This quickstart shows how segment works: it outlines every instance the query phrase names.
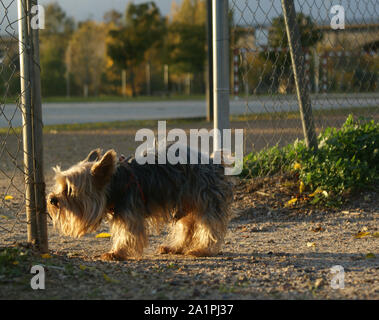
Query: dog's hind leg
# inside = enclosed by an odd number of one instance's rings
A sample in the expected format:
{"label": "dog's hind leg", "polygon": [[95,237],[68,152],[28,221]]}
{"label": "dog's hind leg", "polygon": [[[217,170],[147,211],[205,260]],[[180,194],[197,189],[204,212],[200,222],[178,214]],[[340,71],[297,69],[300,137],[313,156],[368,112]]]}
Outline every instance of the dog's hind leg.
{"label": "dog's hind leg", "polygon": [[102,255],[103,260],[125,260],[129,258],[138,257],[142,255],[144,247],[146,247],[148,243],[145,225],[145,222],[142,215],[140,215],[133,213],[125,213],[123,214],[114,214],[110,221],[111,225],[111,232],[113,243],[111,251]]}
{"label": "dog's hind leg", "polygon": [[184,253],[187,255],[191,255],[200,257],[203,256],[213,256],[218,254],[223,243],[227,228],[229,214],[227,209],[221,210],[217,212],[214,208],[208,208],[205,214],[200,212],[195,222],[192,237],[190,241],[190,245]]}
{"label": "dog's hind leg", "polygon": [[186,249],[190,244],[191,240],[193,236],[194,228],[194,224],[195,220],[193,215],[191,213],[181,218],[173,224],[172,229],[169,236],[169,245],[164,245],[159,248],[159,252],[162,254],[166,254],[170,253],[175,254],[183,254]]}

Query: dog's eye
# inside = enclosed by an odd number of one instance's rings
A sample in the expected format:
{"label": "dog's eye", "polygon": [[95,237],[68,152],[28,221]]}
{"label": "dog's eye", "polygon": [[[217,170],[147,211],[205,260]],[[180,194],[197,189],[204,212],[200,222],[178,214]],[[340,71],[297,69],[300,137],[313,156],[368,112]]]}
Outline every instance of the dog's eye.
{"label": "dog's eye", "polygon": [[58,199],[55,197],[51,197],[50,200],[50,204],[51,204],[56,207],[58,207]]}

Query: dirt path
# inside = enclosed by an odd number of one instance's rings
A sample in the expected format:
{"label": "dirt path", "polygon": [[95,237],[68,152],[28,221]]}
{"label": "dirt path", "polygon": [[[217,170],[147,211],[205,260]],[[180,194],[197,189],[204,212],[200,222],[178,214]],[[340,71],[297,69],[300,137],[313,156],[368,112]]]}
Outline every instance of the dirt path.
{"label": "dirt path", "polygon": [[[283,205],[292,197],[290,191],[282,189],[272,181],[264,181],[257,187],[254,180],[243,183],[237,180],[234,206],[235,216],[230,225],[225,245],[220,256],[209,258],[197,258],[175,255],[163,256],[156,253],[156,247],[164,241],[165,234],[151,236],[150,243],[142,260],[132,260],[124,262],[102,262],[96,257],[110,248],[110,239],[97,239],[93,233],[79,240],[63,237],[49,225],[51,258],[44,258],[21,246],[18,251],[25,253],[11,267],[0,269],[0,298],[57,299],[236,299],[287,299],[379,299],[379,238],[374,236],[378,234],[379,216],[378,194],[367,192],[337,211],[326,211],[304,206],[288,208]],[[126,132],[99,133],[51,134],[45,136],[45,161],[48,189],[51,185],[51,166],[59,164],[65,167],[83,158],[91,148],[100,147],[104,149],[113,148],[128,153],[134,148],[134,130]],[[26,240],[26,234],[22,207],[23,199],[16,191],[13,198],[0,208],[0,247],[9,247]],[[34,291],[30,288],[30,266],[42,263],[46,268],[46,290]],[[329,269],[340,264],[344,269],[344,289],[333,289],[330,284],[333,276]],[[6,182],[3,178],[0,182],[0,194],[6,193]],[[361,238],[353,237],[360,231],[370,233]],[[17,220],[12,213],[17,207],[20,211]],[[99,232],[108,231],[107,225],[103,224]],[[16,175],[15,184],[23,182],[20,177]],[[12,229],[10,233],[1,228]]]}

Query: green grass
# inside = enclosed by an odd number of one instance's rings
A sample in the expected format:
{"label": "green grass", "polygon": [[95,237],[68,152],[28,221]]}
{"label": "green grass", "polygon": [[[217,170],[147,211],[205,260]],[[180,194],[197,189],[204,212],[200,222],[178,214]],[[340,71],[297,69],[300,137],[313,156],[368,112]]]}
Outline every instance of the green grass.
{"label": "green grass", "polygon": [[[55,125],[46,125],[43,129],[44,133],[50,133],[53,131],[63,132],[67,131],[84,131],[107,130],[119,130],[131,128],[152,127],[157,127],[157,120],[126,120],[124,121],[98,122],[88,123],[59,124]],[[187,123],[200,122],[205,122],[205,118],[186,118],[184,119],[177,119],[167,120],[167,125],[178,125]],[[10,133],[11,135],[15,133],[21,134],[21,127],[11,128]],[[0,134],[5,134],[8,132],[8,128],[0,128]]]}
{"label": "green grass", "polygon": [[[322,116],[345,115],[351,114],[362,115],[368,115],[379,114],[379,106],[366,106],[364,107],[335,108],[316,110],[312,111],[314,117]],[[232,115],[231,118],[232,121],[247,121],[258,120],[287,119],[300,119],[300,113],[297,111],[281,111],[283,112],[262,113],[256,114]]]}
{"label": "green grass", "polygon": [[339,131],[335,128],[327,128],[318,136],[319,147],[317,151],[308,149],[303,141],[297,141],[282,148],[274,147],[251,153],[244,158],[244,168],[241,176],[247,178],[271,176],[286,173],[296,177],[303,183],[305,190],[315,193],[312,200],[314,204],[321,202],[332,205],[338,205],[343,203],[349,193],[374,187],[379,181],[379,123],[362,119],[355,120],[351,114]]}
{"label": "green grass", "polygon": [[[100,95],[100,96],[87,97],[87,98],[79,96],[65,97],[57,96],[59,97],[43,97],[42,99],[43,103],[77,103],[108,102],[143,102],[166,101],[176,101],[199,100],[204,100],[206,96],[202,95],[188,95],[152,96],[123,97],[123,96]],[[15,103],[18,97],[6,98],[6,103]]]}
{"label": "green grass", "polygon": [[17,276],[22,275],[25,263],[28,255],[27,252],[15,247],[4,248],[0,247],[0,280],[1,276],[6,277],[13,277]]}
{"label": "green grass", "polygon": [[[125,121],[99,122],[79,124],[69,124],[49,125],[44,127],[44,132],[50,132],[54,130],[59,131],[77,131],[100,130],[113,130],[133,128],[150,127],[157,127],[157,120],[127,120]],[[205,121],[205,118],[188,118],[184,119],[175,119],[165,121],[169,125],[178,125],[187,123],[200,122]]]}

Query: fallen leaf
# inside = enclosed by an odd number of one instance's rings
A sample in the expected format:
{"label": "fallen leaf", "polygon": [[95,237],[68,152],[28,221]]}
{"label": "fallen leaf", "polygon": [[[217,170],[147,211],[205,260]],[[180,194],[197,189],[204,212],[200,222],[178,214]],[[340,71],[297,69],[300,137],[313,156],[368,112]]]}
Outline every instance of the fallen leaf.
{"label": "fallen leaf", "polygon": [[100,233],[96,235],[96,238],[108,238],[112,236],[108,233]]}
{"label": "fallen leaf", "polygon": [[290,206],[295,204],[298,200],[298,198],[293,198],[287,202],[286,205],[286,206]]}
{"label": "fallen leaf", "polygon": [[256,191],[257,194],[264,196],[270,196],[270,195],[264,192],[260,191]]}
{"label": "fallen leaf", "polygon": [[316,243],[314,242],[307,242],[307,247],[316,247]]}
{"label": "fallen leaf", "polygon": [[1,218],[8,220],[10,218],[4,215],[0,215]]}
{"label": "fallen leaf", "polygon": [[48,253],[44,253],[46,254],[41,254],[41,258],[46,259],[50,259],[53,257]]}
{"label": "fallen leaf", "polygon": [[18,265],[19,263],[19,261],[15,261],[14,260],[13,265]]}
{"label": "fallen leaf", "polygon": [[79,268],[83,271],[87,270],[92,271],[96,271],[96,268],[94,267],[83,265],[79,265]]}
{"label": "fallen leaf", "polygon": [[4,198],[4,200],[12,200],[13,198],[14,197],[10,195],[6,195]]}
{"label": "fallen leaf", "polygon": [[299,193],[302,194],[304,192],[305,188],[305,183],[304,185],[303,181],[300,181],[299,189]]}
{"label": "fallen leaf", "polygon": [[320,226],[318,226],[316,227],[311,229],[311,231],[316,232],[320,232],[326,230]]}
{"label": "fallen leaf", "polygon": [[119,281],[111,278],[107,275],[104,273],[103,272],[103,276],[106,281],[110,283],[119,283]]}
{"label": "fallen leaf", "polygon": [[316,280],[314,284],[315,289],[317,289],[322,286],[324,282],[322,278],[320,278]]}
{"label": "fallen leaf", "polygon": [[343,214],[347,214],[355,216],[356,215],[360,215],[360,212],[354,212],[346,211],[342,211]]}
{"label": "fallen leaf", "polygon": [[379,238],[379,232],[376,232],[372,234],[373,237],[378,238]]}
{"label": "fallen leaf", "polygon": [[372,253],[368,253],[365,257],[367,258],[365,259],[369,259],[376,258],[375,254]]}
{"label": "fallen leaf", "polygon": [[365,232],[361,231],[354,235],[354,238],[359,239],[367,236],[370,235],[370,232]]}
{"label": "fallen leaf", "polygon": [[318,188],[312,193],[308,195],[310,196],[308,197],[313,197],[320,193],[322,193],[322,190]]}

